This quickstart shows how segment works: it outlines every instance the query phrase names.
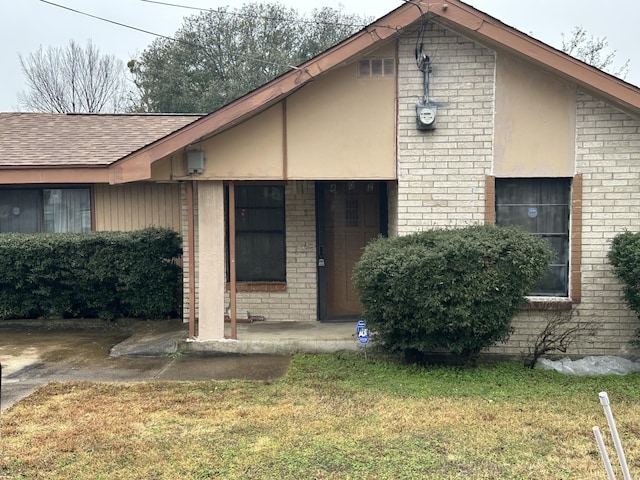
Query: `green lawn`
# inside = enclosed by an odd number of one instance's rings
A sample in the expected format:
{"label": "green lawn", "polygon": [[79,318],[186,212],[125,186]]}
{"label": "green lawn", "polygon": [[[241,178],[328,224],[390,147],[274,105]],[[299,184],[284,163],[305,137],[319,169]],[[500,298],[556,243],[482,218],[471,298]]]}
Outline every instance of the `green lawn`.
{"label": "green lawn", "polygon": [[74,383],[49,385],[1,414],[0,479],[366,479],[607,479],[591,429],[600,425],[615,468],[618,463],[597,393],[607,390],[632,475],[640,475],[640,376],[570,377],[548,371],[526,370],[518,363],[503,363],[466,371],[448,367],[412,367],[350,355],[295,356],[287,378],[272,382],[207,382],[112,384]]}

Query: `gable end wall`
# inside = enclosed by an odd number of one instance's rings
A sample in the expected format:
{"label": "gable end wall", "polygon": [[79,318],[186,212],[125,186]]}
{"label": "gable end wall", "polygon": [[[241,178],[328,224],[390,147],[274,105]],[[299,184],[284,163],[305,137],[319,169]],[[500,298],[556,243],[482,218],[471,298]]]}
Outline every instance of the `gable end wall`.
{"label": "gable end wall", "polygon": [[[437,227],[460,227],[485,221],[485,202],[492,192],[485,192],[485,180],[492,172],[494,121],[494,91],[495,53],[465,38],[431,24],[424,41],[426,53],[431,56],[433,70],[430,76],[430,97],[438,106],[436,130],[417,131],[415,120],[415,104],[422,99],[422,75],[415,63],[414,50],[417,38],[403,37],[399,45],[399,99],[397,212],[391,211],[390,233],[400,235]],[[575,165],[577,174],[582,177],[582,237],[581,300],[576,311],[580,319],[600,324],[597,335],[577,342],[568,353],[574,355],[607,354],[630,355],[637,353],[629,343],[640,324],[635,313],[626,308],[620,282],[614,277],[606,257],[612,237],[625,230],[640,231],[640,120],[579,92],[576,99]],[[526,351],[548,320],[548,316],[538,311],[524,311],[513,322],[515,330],[508,342],[489,349],[489,353],[517,356]]]}

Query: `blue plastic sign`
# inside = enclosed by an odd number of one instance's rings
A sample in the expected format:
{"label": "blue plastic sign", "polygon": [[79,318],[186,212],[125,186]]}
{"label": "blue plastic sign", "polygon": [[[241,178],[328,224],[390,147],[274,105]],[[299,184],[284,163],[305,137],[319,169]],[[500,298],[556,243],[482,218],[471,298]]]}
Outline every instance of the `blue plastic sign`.
{"label": "blue plastic sign", "polygon": [[358,320],[356,327],[356,334],[358,339],[361,344],[365,345],[369,343],[370,334],[368,329],[364,320]]}

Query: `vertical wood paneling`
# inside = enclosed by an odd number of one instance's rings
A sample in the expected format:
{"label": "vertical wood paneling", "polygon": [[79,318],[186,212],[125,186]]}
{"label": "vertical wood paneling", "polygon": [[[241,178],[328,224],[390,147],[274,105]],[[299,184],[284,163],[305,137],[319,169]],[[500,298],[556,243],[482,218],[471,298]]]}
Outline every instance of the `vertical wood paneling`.
{"label": "vertical wood paneling", "polygon": [[153,226],[168,227],[180,232],[181,224],[180,199],[180,184],[163,184],[142,183],[112,186],[108,185],[95,185],[95,220],[96,230],[127,231]]}
{"label": "vertical wood paneling", "polygon": [[[134,198],[133,192],[134,188],[125,188],[123,191],[124,226],[124,230],[129,231],[133,230],[134,220],[132,217],[133,208],[132,210],[132,204],[135,200],[136,206],[136,211],[140,208]],[[139,188],[135,188],[136,191]]]}
{"label": "vertical wood paneling", "polygon": [[129,187],[124,186],[122,187],[116,187],[115,194],[115,199],[116,203],[115,208],[116,209],[112,208],[110,215],[112,219],[113,230],[121,231],[125,230],[124,225],[124,190]]}
{"label": "vertical wood paneling", "polygon": [[104,230],[102,224],[100,223],[104,217],[103,205],[102,196],[103,190],[99,185],[92,188],[92,208],[93,214],[92,221],[94,230]]}
{"label": "vertical wood paneling", "polygon": [[159,224],[164,223],[164,219],[163,212],[165,208],[165,197],[157,197],[157,195],[153,195],[151,202],[155,207],[151,211],[151,221],[155,224]]}
{"label": "vertical wood paneling", "polygon": [[144,185],[144,193],[143,197],[144,201],[144,209],[145,217],[144,219],[145,223],[154,225],[158,224],[157,220],[153,218],[153,192],[152,185]]}

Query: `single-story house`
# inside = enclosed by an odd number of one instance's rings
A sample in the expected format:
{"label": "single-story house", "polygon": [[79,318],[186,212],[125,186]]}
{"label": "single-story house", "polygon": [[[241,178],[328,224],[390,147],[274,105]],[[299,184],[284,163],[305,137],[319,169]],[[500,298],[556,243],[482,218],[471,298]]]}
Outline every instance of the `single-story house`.
{"label": "single-story house", "polygon": [[[195,340],[205,341],[223,338],[225,316],[260,315],[268,321],[317,321],[356,318],[361,308],[351,284],[351,270],[365,244],[378,234],[399,235],[436,227],[457,227],[477,223],[519,224],[548,239],[557,253],[547,280],[531,293],[531,306],[516,318],[510,341],[492,348],[492,353],[518,355],[544,326],[550,311],[572,310],[576,319],[601,323],[596,335],[573,345],[572,354],[630,354],[629,341],[640,324],[637,315],[625,306],[621,284],[613,275],[606,257],[612,237],[625,230],[640,231],[640,89],[571,57],[458,0],[408,1],[336,46],[208,115],[73,115],[0,113],[0,230],[126,230],[149,225],[169,226],[181,232],[184,244],[184,317]],[[56,205],[63,204],[73,213],[60,214]]]}

